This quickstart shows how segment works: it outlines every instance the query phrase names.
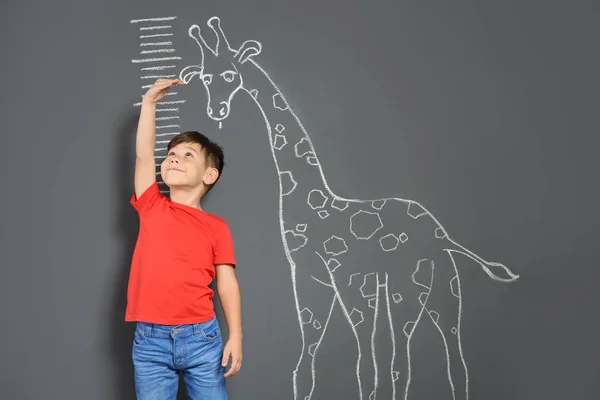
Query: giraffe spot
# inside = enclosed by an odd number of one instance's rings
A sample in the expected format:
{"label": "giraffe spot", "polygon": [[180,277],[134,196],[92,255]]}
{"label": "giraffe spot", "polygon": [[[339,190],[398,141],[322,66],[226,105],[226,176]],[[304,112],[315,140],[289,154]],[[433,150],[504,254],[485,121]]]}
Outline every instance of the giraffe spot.
{"label": "giraffe spot", "polygon": [[427,289],[430,289],[430,284],[433,273],[433,262],[426,259],[422,259],[417,262],[416,268],[412,275],[412,279],[414,283]]}
{"label": "giraffe spot", "polygon": [[274,138],[273,147],[278,150],[280,150],[287,144],[287,140],[285,136],[277,134]]}
{"label": "giraffe spot", "polygon": [[279,174],[281,185],[281,189],[282,195],[288,195],[294,191],[297,185],[297,183],[294,179],[292,173],[289,171],[285,171],[280,173]]}
{"label": "giraffe spot", "polygon": [[361,210],[350,217],[350,230],[357,239],[362,240],[368,240],[379,230],[384,226],[378,213]]}
{"label": "giraffe spot", "polygon": [[307,138],[304,137],[294,145],[296,157],[300,158],[308,154],[314,154],[312,150],[312,146]]}
{"label": "giraffe spot", "polygon": [[324,248],[327,254],[336,256],[345,253],[348,249],[344,239],[336,236],[332,236],[331,238],[327,239],[324,243]]}
{"label": "giraffe spot", "polygon": [[312,356],[314,357],[316,351],[318,346],[318,342],[316,342],[312,344],[308,347],[308,353]]}
{"label": "giraffe spot", "polygon": [[249,91],[249,94],[255,99],[257,99],[258,94],[258,90],[257,89],[253,89]]}
{"label": "giraffe spot", "polygon": [[452,335],[453,334],[457,334],[457,329],[458,328],[455,327],[451,328]]}
{"label": "giraffe spot", "polygon": [[377,298],[378,297],[372,297],[372,298],[368,300],[368,306],[373,309],[375,309],[376,308]]}
{"label": "giraffe spot", "polygon": [[352,280],[352,278],[356,275],[360,275],[360,273],[354,273],[350,275],[349,282],[348,286],[351,286]]}
{"label": "giraffe spot", "polygon": [[360,287],[360,291],[363,297],[363,299],[371,296],[375,296],[377,293],[377,282],[376,278],[375,273],[367,273],[363,279],[363,283]]}
{"label": "giraffe spot", "polygon": [[439,226],[435,231],[435,237],[438,239],[442,239],[446,238],[447,235],[446,232],[443,227]]}
{"label": "giraffe spot", "polygon": [[375,400],[375,390],[371,392],[369,396],[369,400]]}
{"label": "giraffe spot", "polygon": [[301,322],[304,324],[310,323],[312,321],[313,315],[312,311],[311,311],[307,308],[305,308],[301,310],[300,316],[301,318]]}
{"label": "giraffe spot", "polygon": [[437,324],[439,320],[439,318],[440,314],[433,310],[432,309],[429,313],[429,314],[433,321]]}
{"label": "giraffe spot", "polygon": [[322,210],[318,212],[319,217],[322,219],[324,219],[328,217],[329,216],[329,212],[326,210]]}
{"label": "giraffe spot", "polygon": [[387,200],[383,199],[384,200],[375,200],[371,202],[372,207],[377,210],[381,210],[385,204]]}
{"label": "giraffe spot", "polygon": [[301,232],[305,232],[307,228],[307,224],[297,224],[296,227],[296,231]]}
{"label": "giraffe spot", "polygon": [[288,105],[287,103],[281,94],[282,93],[277,93],[273,95],[273,104],[274,108],[278,109],[283,111],[288,109]]}
{"label": "giraffe spot", "polygon": [[390,234],[384,236],[379,239],[380,245],[383,251],[389,252],[390,251],[396,250],[399,244],[399,239],[394,236],[394,235],[390,233]]}
{"label": "giraffe spot", "polygon": [[403,233],[400,234],[399,238],[400,242],[405,243],[408,239],[408,238],[407,234],[403,232]]}
{"label": "giraffe spot", "polygon": [[460,290],[459,286],[458,275],[455,275],[450,282],[451,290],[452,294],[456,297],[459,298],[460,296]]}
{"label": "giraffe spot", "polygon": [[355,327],[364,321],[364,319],[362,311],[358,310],[354,307],[349,315],[349,316],[353,326]]}
{"label": "giraffe spot", "polygon": [[318,330],[321,329],[321,325],[319,321],[315,319],[313,322],[313,327]]}
{"label": "giraffe spot", "polygon": [[275,129],[278,133],[282,133],[283,132],[285,128],[284,126],[280,124],[276,124]]}
{"label": "giraffe spot", "polygon": [[400,293],[394,293],[392,296],[393,301],[397,304],[398,303],[401,301],[402,301],[402,297]]}
{"label": "giraffe spot", "polygon": [[399,371],[392,371],[392,376],[393,382],[397,381],[399,378]]}
{"label": "giraffe spot", "polygon": [[324,195],[322,191],[318,189],[314,189],[309,192],[307,201],[309,205],[313,210],[323,208],[325,205],[328,199],[328,197]]}
{"label": "giraffe spot", "polygon": [[340,211],[344,211],[348,206],[350,204],[346,201],[341,200],[337,198],[334,198],[331,203],[331,207],[336,209]]}
{"label": "giraffe spot", "polygon": [[307,163],[313,166],[317,166],[320,164],[315,156],[308,156],[306,159]]}
{"label": "giraffe spot", "polygon": [[410,201],[408,205],[407,214],[415,219],[416,219],[424,215],[428,214],[428,213],[420,204],[413,201]]}
{"label": "giraffe spot", "polygon": [[286,242],[290,252],[295,251],[305,246],[307,242],[308,238],[303,234],[298,234],[291,230],[285,230],[285,236]]}
{"label": "giraffe spot", "polygon": [[327,268],[332,272],[333,272],[341,265],[339,261],[337,259],[333,258],[332,258],[327,261]]}
{"label": "giraffe spot", "polygon": [[411,334],[414,329],[415,325],[415,322],[413,321],[409,321],[404,325],[403,330],[403,331],[407,338],[410,337]]}

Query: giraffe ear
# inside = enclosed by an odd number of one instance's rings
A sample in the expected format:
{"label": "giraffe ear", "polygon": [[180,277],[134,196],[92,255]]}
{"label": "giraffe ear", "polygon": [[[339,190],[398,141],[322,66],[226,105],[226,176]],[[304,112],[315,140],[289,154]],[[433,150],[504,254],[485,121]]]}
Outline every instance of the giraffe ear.
{"label": "giraffe ear", "polygon": [[240,47],[235,56],[235,58],[239,64],[243,64],[251,58],[257,55],[261,52],[262,47],[261,43],[254,40],[246,40]]}
{"label": "giraffe ear", "polygon": [[194,76],[199,75],[201,76],[203,71],[203,66],[199,65],[191,65],[186,67],[182,70],[181,71],[179,75],[179,79],[183,81],[186,84],[188,84]]}

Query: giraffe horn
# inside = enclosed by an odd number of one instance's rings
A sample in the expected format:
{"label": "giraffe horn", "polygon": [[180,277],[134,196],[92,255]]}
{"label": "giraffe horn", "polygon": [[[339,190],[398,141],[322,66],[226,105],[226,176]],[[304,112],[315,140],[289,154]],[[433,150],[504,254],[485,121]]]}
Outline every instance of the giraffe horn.
{"label": "giraffe horn", "polygon": [[202,36],[200,27],[198,25],[194,24],[188,30],[188,35],[196,41],[202,52],[203,52],[203,46],[207,48],[209,50],[214,54],[216,55],[216,52],[210,47]]}
{"label": "giraffe horn", "polygon": [[215,34],[217,38],[217,43],[215,49],[216,53],[214,54],[218,55],[221,48],[222,48],[223,43],[226,47],[226,49],[232,51],[228,41],[221,27],[220,17],[214,16],[207,21],[207,25],[211,27]]}

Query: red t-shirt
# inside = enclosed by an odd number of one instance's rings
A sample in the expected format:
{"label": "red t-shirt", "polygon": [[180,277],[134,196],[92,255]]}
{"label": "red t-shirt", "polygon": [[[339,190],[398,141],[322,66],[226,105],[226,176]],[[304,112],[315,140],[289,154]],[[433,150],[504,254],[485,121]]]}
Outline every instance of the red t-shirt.
{"label": "red t-shirt", "polygon": [[209,287],[215,275],[215,264],[230,264],[235,268],[236,264],[233,243],[228,226],[224,220],[201,210],[174,202],[161,194],[157,183],[153,183],[139,198],[133,195],[130,202],[137,211],[140,219],[140,228],[131,266],[128,286],[126,316],[124,320],[170,325],[199,323],[208,321],[214,317],[213,290]]}

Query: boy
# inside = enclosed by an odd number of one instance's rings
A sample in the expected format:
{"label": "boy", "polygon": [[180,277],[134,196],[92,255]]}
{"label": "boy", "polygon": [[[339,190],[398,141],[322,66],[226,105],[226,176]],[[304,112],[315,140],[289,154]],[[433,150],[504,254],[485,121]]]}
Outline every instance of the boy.
{"label": "boy", "polygon": [[[139,400],[175,400],[178,388],[178,372],[182,372],[189,399],[227,400],[225,378],[235,375],[240,369],[242,357],[241,303],[238,283],[234,271],[236,264],[232,239],[225,220],[202,211],[200,200],[217,182],[223,167],[223,153],[220,147],[198,132],[183,132],[169,141],[167,158],[161,163],[161,177],[170,189],[170,200],[161,194],[156,179],[155,153],[156,133],[155,119],[157,103],[172,87],[184,83],[177,79],[158,79],[143,97],[136,139],[135,192],[131,199],[132,206],[137,210],[140,220],[140,230],[133,256],[128,287],[126,321],[136,323],[132,354],[136,395]],[[217,289],[228,327],[229,339],[224,347],[212,300],[214,293],[208,286],[216,275]],[[225,367],[231,358],[231,366],[228,372]]]}

